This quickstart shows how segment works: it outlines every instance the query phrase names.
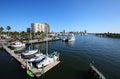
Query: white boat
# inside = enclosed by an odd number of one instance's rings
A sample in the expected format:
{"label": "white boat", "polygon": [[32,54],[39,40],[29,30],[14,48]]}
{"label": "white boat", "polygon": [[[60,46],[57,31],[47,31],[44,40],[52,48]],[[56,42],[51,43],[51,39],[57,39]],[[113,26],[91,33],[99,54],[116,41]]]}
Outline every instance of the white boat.
{"label": "white boat", "polygon": [[62,41],[66,41],[67,39],[65,36],[63,39],[62,37]]}
{"label": "white boat", "polygon": [[10,45],[11,48],[18,48],[25,47],[25,43],[22,43],[18,41],[16,42],[12,42]]}
{"label": "white boat", "polygon": [[27,56],[35,55],[38,51],[38,49],[30,49],[30,46],[28,51],[27,49],[26,51],[22,53],[22,56],[28,57]]}
{"label": "white boat", "polygon": [[74,41],[75,39],[74,33],[73,35],[72,33],[68,39],[68,42]]}
{"label": "white boat", "polygon": [[55,56],[51,57],[47,56],[40,61],[40,62],[36,64],[37,68],[39,68],[39,69],[48,65],[55,62],[56,60],[57,62],[58,57],[54,55]]}
{"label": "white boat", "polygon": [[45,59],[45,54],[44,56],[41,52],[40,54],[36,54],[35,57],[32,58],[27,61],[31,63],[36,62],[34,63],[40,62],[44,57]]}
{"label": "white boat", "polygon": [[[21,55],[23,58],[27,58],[28,59],[35,56],[35,55],[38,51],[38,49],[33,49],[32,42],[30,47],[29,45],[29,49],[23,52]],[[30,36],[32,40],[31,34],[30,32]]]}
{"label": "white boat", "polygon": [[[53,63],[59,59],[58,57],[59,57],[57,52],[54,52],[50,54],[48,54],[48,39],[46,42],[46,54],[44,58],[38,63],[36,63],[36,67],[39,69]],[[47,36],[48,38],[48,33]]]}

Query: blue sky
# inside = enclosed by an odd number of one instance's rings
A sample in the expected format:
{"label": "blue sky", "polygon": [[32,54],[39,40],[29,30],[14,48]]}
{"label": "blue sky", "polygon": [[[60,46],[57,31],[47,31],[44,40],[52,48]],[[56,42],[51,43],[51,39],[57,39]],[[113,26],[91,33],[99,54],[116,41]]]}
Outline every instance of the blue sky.
{"label": "blue sky", "polygon": [[120,34],[120,0],[0,0],[0,26],[4,27],[6,32],[6,26],[8,26],[8,25],[12,27],[11,31],[26,31],[26,28],[31,26],[31,23],[36,22],[46,22],[50,24],[51,30],[52,31],[58,31],[56,32],[63,31],[63,29],[64,29],[68,31],[82,31],[87,30],[87,31],[92,33],[99,32],[119,32]]}

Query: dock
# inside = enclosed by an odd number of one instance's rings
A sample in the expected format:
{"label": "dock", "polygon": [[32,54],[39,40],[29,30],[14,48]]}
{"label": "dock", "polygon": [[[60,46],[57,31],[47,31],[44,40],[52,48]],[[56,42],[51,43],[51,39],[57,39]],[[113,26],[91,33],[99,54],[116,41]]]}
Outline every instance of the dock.
{"label": "dock", "polygon": [[51,41],[57,41],[62,39],[58,38],[53,38],[55,39],[51,38],[47,38],[43,39],[38,39],[30,40],[26,41],[26,40],[22,42],[26,44],[36,43],[40,43],[48,41],[50,42]]}
{"label": "dock", "polygon": [[51,64],[50,64],[42,69],[38,69],[30,64],[28,62],[27,64],[27,59],[25,59],[21,58],[21,55],[16,54],[15,55],[14,50],[12,50],[6,46],[4,44],[3,47],[4,51],[5,50],[13,57],[19,62],[20,62],[20,64],[24,66],[29,68],[29,69],[36,77],[40,77],[41,75],[45,73],[49,70],[61,62],[58,60]]}
{"label": "dock", "polygon": [[106,79],[106,77],[94,66],[91,62],[89,68],[88,72],[90,76],[90,78],[95,79]]}

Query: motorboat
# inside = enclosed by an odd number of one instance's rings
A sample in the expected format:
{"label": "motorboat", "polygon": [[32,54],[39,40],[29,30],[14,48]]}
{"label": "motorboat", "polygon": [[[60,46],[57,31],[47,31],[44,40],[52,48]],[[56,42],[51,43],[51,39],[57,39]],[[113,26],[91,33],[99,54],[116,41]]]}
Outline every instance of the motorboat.
{"label": "motorboat", "polygon": [[16,42],[12,42],[10,45],[11,48],[21,48],[25,47],[25,43],[23,43],[18,41]]}
{"label": "motorboat", "polygon": [[54,55],[55,56],[51,57],[47,56],[42,59],[39,63],[36,63],[36,67],[39,69],[48,65],[55,62],[56,60],[57,62],[58,57]]}
{"label": "motorboat", "polygon": [[[54,63],[54,62],[59,60],[59,53],[55,52],[54,52],[50,54],[48,54],[48,40],[46,40],[46,54],[43,59],[40,59],[42,60],[35,64],[35,66],[39,69],[40,69],[53,63]],[[48,33],[47,36],[48,38]]]}
{"label": "motorboat", "polygon": [[74,41],[75,39],[74,33],[73,35],[72,33],[68,39],[68,42]]}
{"label": "motorboat", "polygon": [[63,39],[62,37],[62,41],[66,41],[67,39],[65,36]]}
{"label": "motorboat", "polygon": [[44,58],[46,58],[44,57],[46,56],[41,53],[37,54],[36,53],[35,57],[32,58],[27,61],[30,63],[35,63],[39,62]]}

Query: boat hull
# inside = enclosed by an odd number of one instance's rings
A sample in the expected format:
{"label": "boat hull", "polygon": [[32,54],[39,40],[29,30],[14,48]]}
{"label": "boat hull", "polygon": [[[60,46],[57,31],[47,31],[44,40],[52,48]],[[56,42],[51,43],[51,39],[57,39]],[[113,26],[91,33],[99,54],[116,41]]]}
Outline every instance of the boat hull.
{"label": "boat hull", "polygon": [[20,55],[24,58],[31,58],[36,56],[34,55],[38,52],[37,48],[36,50],[30,50],[29,52],[29,50],[26,52],[24,52]]}

